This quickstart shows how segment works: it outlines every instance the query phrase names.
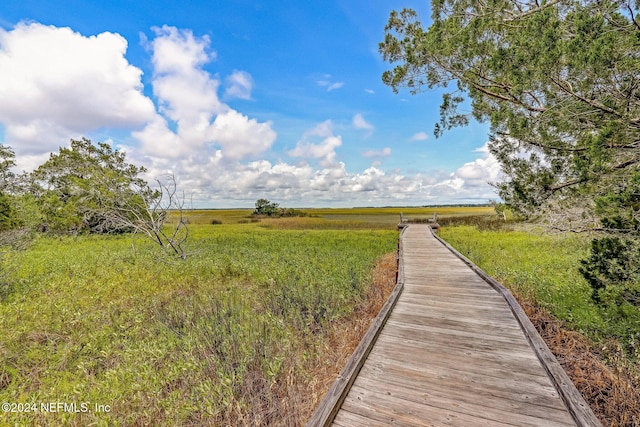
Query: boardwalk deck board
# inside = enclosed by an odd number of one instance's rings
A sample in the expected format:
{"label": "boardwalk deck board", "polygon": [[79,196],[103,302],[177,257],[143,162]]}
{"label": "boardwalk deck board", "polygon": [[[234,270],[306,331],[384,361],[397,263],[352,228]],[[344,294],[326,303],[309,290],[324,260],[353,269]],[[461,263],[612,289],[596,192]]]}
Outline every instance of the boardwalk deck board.
{"label": "boardwalk deck board", "polygon": [[[368,348],[366,358],[349,364],[358,367],[347,374],[349,387],[333,390],[307,425],[371,426],[599,426],[598,422],[565,376],[555,379],[559,366],[538,337],[532,337],[532,325],[523,323],[521,309],[515,308],[512,296],[485,279],[462,257],[457,256],[432,235],[428,225],[411,225],[402,234],[401,268],[399,279],[403,285],[380,326]],[[335,405],[332,410],[322,405]]]}

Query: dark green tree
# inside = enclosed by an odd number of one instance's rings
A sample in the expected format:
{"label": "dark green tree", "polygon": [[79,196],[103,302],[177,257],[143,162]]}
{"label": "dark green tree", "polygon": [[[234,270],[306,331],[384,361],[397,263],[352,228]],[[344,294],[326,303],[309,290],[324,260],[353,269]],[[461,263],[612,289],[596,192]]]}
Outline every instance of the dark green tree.
{"label": "dark green tree", "polygon": [[[424,28],[414,10],[392,11],[380,49],[384,59],[397,65],[383,74],[383,81],[397,91],[404,86],[414,93],[439,87],[444,93],[440,109],[441,117],[435,128],[436,137],[454,126],[466,125],[471,118],[490,124],[490,150],[500,162],[508,180],[496,184],[499,195],[510,208],[526,216],[544,213],[551,216],[558,227],[576,230],[597,229],[620,240],[620,245],[607,241],[593,244],[593,258],[614,257],[640,238],[638,231],[639,207],[636,197],[640,188],[637,177],[640,171],[640,22],[637,17],[640,1],[584,0],[497,0],[493,1],[457,0],[432,0],[432,25]],[[631,285],[640,278],[639,261],[623,263],[634,270],[616,282]],[[582,266],[586,278],[599,269]],[[637,251],[625,249],[625,256],[638,257]],[[609,280],[607,275],[599,274],[600,286]]]}
{"label": "dark green tree", "polygon": [[13,186],[15,182],[16,177],[12,169],[12,168],[16,166],[15,159],[15,153],[10,147],[0,144],[0,193],[6,193],[11,192]]}
{"label": "dark green tree", "polygon": [[32,189],[39,201],[49,230],[57,232],[77,232],[106,233],[130,231],[130,227],[117,212],[127,211],[130,217],[137,211],[146,211],[148,199],[152,199],[155,193],[140,176],[146,169],[127,163],[125,153],[112,149],[106,142],[94,145],[89,139],[71,140],[70,148],[60,148],[59,153],[52,153],[49,159],[31,174]]}
{"label": "dark green tree", "polygon": [[15,202],[14,198],[11,194],[14,189],[16,177],[12,169],[16,164],[14,151],[10,147],[0,144],[0,231],[7,230],[16,227],[20,223],[15,206]]}
{"label": "dark green tree", "polygon": [[270,202],[269,200],[262,198],[255,201],[255,208],[253,214],[263,216],[278,216],[280,212],[279,204],[274,202]]}

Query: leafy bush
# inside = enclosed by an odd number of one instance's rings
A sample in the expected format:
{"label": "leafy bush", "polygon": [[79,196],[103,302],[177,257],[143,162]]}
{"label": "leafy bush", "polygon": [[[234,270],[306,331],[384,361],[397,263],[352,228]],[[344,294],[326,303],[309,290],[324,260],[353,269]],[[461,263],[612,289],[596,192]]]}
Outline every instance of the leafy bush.
{"label": "leafy bush", "polygon": [[58,233],[69,232],[75,233],[85,231],[96,233],[107,233],[132,231],[129,223],[136,218],[144,216],[150,201],[160,196],[149,188],[146,182],[138,176],[147,169],[128,164],[124,153],[112,149],[110,145],[105,143],[93,144],[89,139],[71,140],[70,148],[60,148],[59,153],[51,155],[49,159],[31,174],[32,192],[38,199],[45,217],[46,230]]}
{"label": "leafy bush", "polygon": [[[587,259],[581,260],[580,271],[592,288],[592,300],[598,304],[614,302],[618,307],[626,302],[640,307],[640,266],[638,262],[640,258],[640,249],[635,240],[623,239],[616,237],[607,237],[598,239],[593,239],[591,243],[591,254]],[[614,298],[603,298],[604,290],[610,288],[609,296]]]}
{"label": "leafy bush", "polygon": [[271,202],[266,199],[258,199],[255,204],[255,209],[252,214],[252,216],[260,216],[275,217],[279,218],[284,217],[304,217],[308,215],[306,212],[299,210],[291,208],[281,208],[278,203]]}

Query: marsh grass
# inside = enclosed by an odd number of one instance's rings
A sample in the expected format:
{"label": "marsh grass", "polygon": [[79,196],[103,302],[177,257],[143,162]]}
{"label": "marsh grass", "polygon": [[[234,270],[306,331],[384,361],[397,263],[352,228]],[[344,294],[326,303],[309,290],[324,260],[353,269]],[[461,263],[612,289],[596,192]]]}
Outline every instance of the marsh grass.
{"label": "marsh grass", "polygon": [[[212,210],[190,211],[189,257],[184,261],[166,262],[149,242],[129,236],[80,236],[73,238],[36,238],[29,247],[5,249],[0,304],[0,402],[87,402],[111,406],[109,412],[65,413],[0,413],[0,425],[205,425],[302,426],[327,391],[394,286],[399,211],[407,218],[431,218],[434,208],[357,208],[353,209],[309,209],[309,217],[250,220],[251,210]],[[638,418],[637,330],[640,323],[620,322],[617,316],[590,303],[589,288],[577,271],[576,260],[588,254],[588,238],[546,234],[534,224],[527,225],[498,218],[489,207],[457,208],[436,208],[442,236],[486,271],[510,287],[576,383],[595,405],[606,425],[632,425]]]}
{"label": "marsh grass", "polygon": [[323,372],[330,372],[335,366],[324,351],[339,341],[336,330],[360,317],[362,303],[371,297],[375,261],[396,249],[397,232],[393,230],[343,230],[264,228],[262,223],[203,225],[191,223],[190,257],[181,262],[159,262],[155,247],[143,240],[137,241],[133,252],[129,236],[79,236],[75,238],[38,238],[28,250],[7,252],[8,261],[15,266],[6,279],[13,289],[0,300],[0,330],[4,331],[0,346],[0,401],[21,403],[70,402],[110,405],[110,412],[0,413],[0,425],[300,425],[309,416],[326,381],[318,376]]}
{"label": "marsh grass", "polygon": [[392,229],[397,225],[400,219],[400,213],[408,219],[432,218],[435,212],[441,218],[461,218],[470,216],[480,218],[490,216],[495,216],[493,207],[487,206],[472,206],[468,207],[443,206],[439,207],[393,207],[371,208],[300,208],[307,216],[299,217],[267,218],[269,217],[252,218],[252,209],[228,209],[224,210],[209,209],[199,209],[187,210],[183,213],[190,224],[210,224],[215,220],[217,224],[250,224],[254,222],[263,222],[264,228],[303,229],[338,229],[342,230],[361,229]]}

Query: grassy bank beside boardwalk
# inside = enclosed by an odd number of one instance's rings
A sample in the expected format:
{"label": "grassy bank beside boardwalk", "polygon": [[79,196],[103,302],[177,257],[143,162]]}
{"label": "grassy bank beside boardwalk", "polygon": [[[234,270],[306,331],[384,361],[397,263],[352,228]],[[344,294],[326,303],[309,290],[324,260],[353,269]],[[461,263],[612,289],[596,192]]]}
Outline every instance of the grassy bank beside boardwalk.
{"label": "grassy bank beside boardwalk", "polygon": [[[395,251],[398,239],[396,230],[291,230],[251,223],[223,225],[191,225],[187,260],[169,262],[144,240],[137,239],[133,247],[131,236],[81,236],[73,238],[38,238],[28,250],[6,253],[0,314],[0,402],[16,403],[14,410],[0,412],[1,425],[299,425],[306,405],[307,415],[313,408],[319,372],[335,369],[326,355],[337,326],[353,317],[374,284],[374,268],[384,255]],[[61,402],[66,405],[48,412],[50,402]]]}

